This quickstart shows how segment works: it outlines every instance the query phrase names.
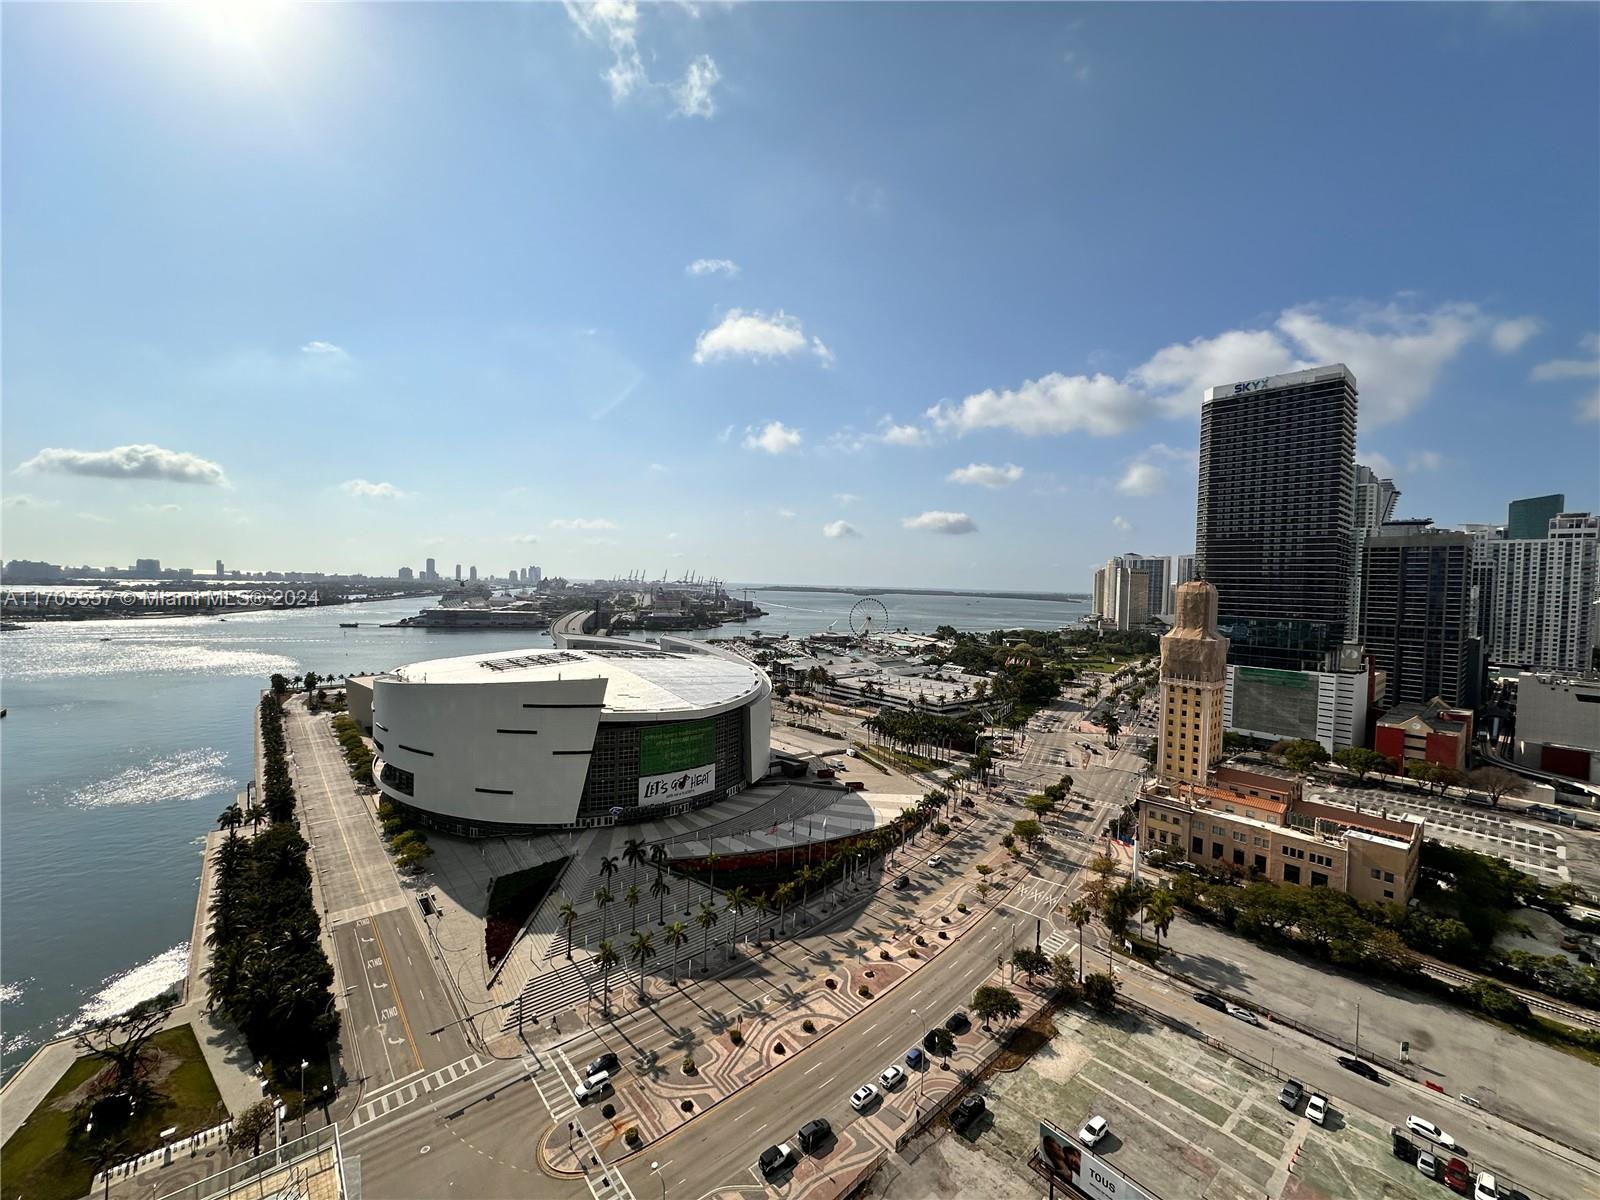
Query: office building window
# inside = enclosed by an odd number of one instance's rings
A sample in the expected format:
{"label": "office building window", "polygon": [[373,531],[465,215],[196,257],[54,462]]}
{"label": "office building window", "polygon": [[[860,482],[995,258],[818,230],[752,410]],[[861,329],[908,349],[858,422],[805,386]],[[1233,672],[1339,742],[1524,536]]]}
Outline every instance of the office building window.
{"label": "office building window", "polygon": [[1203,838],[1197,836],[1192,838],[1191,847],[1191,852],[1195,854],[1202,854],[1204,851],[1204,843]]}
{"label": "office building window", "polygon": [[1222,844],[1214,842],[1211,848],[1211,858],[1219,861],[1222,857],[1224,848]]}
{"label": "office building window", "polygon": [[1285,864],[1283,868],[1283,882],[1295,884],[1300,883],[1300,869],[1297,865],[1291,864]]}
{"label": "office building window", "polygon": [[1235,866],[1243,866],[1245,862],[1245,853],[1243,849],[1235,848],[1232,853],[1232,860]]}
{"label": "office building window", "polygon": [[1328,876],[1322,872],[1312,871],[1310,875],[1310,886],[1315,887],[1326,887],[1328,884]]}

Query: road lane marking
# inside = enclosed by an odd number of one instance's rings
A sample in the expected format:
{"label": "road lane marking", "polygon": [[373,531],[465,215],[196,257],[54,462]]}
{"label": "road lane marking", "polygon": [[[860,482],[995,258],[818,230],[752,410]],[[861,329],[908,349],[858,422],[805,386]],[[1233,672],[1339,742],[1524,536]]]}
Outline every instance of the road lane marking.
{"label": "road lane marking", "polygon": [[380,953],[383,957],[385,972],[388,977],[391,993],[405,1032],[407,1042],[411,1049],[417,1070],[421,1070],[423,1065],[398,989],[395,985],[394,977],[390,969],[379,925],[375,918],[371,927]]}

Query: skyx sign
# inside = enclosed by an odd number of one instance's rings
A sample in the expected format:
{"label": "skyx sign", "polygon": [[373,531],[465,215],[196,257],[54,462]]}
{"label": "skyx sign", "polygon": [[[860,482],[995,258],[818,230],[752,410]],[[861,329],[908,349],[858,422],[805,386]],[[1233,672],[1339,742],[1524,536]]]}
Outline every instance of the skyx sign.
{"label": "skyx sign", "polygon": [[1235,395],[1250,393],[1265,389],[1270,382],[1270,378],[1263,378],[1257,380],[1235,383],[1233,391]]}

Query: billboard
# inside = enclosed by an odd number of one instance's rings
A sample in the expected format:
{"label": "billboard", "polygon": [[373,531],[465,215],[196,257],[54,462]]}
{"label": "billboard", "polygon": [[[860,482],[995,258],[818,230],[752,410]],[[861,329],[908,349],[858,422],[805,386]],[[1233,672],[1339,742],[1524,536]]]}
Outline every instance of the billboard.
{"label": "billboard", "polygon": [[1237,666],[1234,670],[1231,728],[1278,737],[1317,740],[1319,687],[1317,677],[1312,673]]}
{"label": "billboard", "polygon": [[1071,1185],[1093,1200],[1154,1200],[1150,1193],[1125,1178],[1073,1138],[1045,1122],[1040,1121],[1041,1159],[1057,1180]]}
{"label": "billboard", "polygon": [[638,801],[641,805],[674,803],[714,791],[716,787],[715,752],[715,726],[712,719],[666,725],[642,730],[640,746]]}

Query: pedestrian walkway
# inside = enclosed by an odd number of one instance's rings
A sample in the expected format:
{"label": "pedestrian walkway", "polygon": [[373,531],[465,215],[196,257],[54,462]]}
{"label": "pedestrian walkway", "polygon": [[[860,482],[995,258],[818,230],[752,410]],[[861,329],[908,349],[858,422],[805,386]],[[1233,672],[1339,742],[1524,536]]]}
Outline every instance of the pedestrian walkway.
{"label": "pedestrian walkway", "polygon": [[412,1103],[422,1096],[463,1079],[484,1068],[491,1061],[472,1053],[455,1063],[450,1064],[427,1075],[398,1083],[362,1104],[348,1120],[342,1123],[346,1129],[353,1130]]}

